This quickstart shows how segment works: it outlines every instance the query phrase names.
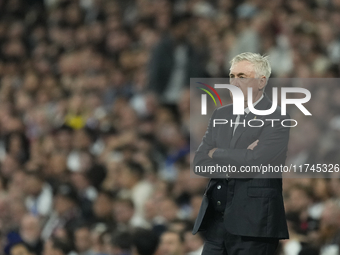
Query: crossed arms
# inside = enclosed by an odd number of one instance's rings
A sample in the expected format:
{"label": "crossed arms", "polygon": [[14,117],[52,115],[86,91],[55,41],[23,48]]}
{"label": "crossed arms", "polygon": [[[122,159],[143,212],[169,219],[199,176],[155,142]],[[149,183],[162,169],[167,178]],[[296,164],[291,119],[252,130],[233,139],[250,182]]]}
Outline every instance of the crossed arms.
{"label": "crossed arms", "polygon": [[[218,113],[218,109],[215,110],[210,119],[207,130],[197,151],[194,160],[194,166],[208,166],[215,165],[216,163],[224,165],[230,165],[239,167],[242,166],[251,166],[255,165],[266,164],[273,161],[283,153],[285,153],[287,149],[289,137],[289,128],[281,126],[281,121],[277,121],[273,123],[269,122],[264,125],[258,139],[254,142],[248,145],[248,147],[243,149],[217,148],[216,143],[216,139],[213,135],[214,130],[213,121]],[[282,116],[276,113],[275,116],[268,116],[268,118],[283,120],[286,116]]]}

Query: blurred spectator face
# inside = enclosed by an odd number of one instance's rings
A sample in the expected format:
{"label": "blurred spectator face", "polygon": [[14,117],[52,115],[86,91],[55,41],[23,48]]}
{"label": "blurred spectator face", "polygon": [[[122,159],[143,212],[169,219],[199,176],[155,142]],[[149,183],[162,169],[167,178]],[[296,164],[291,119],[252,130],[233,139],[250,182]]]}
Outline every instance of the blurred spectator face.
{"label": "blurred spectator face", "polygon": [[3,160],[1,168],[1,172],[5,178],[8,178],[12,176],[12,174],[18,170],[19,166],[18,162],[16,161],[14,157],[10,155],[6,155],[5,159]]}
{"label": "blurred spectator face", "polygon": [[11,38],[16,38],[18,39],[23,36],[24,32],[24,26],[22,22],[17,21],[17,22],[12,23],[8,32],[9,32],[8,36]]}
{"label": "blurred spectator face", "polygon": [[89,136],[86,132],[85,130],[81,129],[82,130],[77,130],[74,135],[73,140],[73,146],[75,149],[82,150],[88,150],[91,144],[91,140]]}
{"label": "blurred spectator face", "polygon": [[38,196],[40,193],[42,189],[43,185],[43,181],[37,176],[31,174],[27,174],[25,179],[24,188],[26,194],[29,195],[34,196]]}
{"label": "blurred spectator face", "polygon": [[20,235],[23,240],[27,243],[30,244],[34,244],[39,240],[40,236],[41,229],[40,228],[40,224],[38,218],[28,214],[27,214],[22,218],[20,228]]}
{"label": "blurred spectator face", "polygon": [[136,147],[139,151],[139,153],[137,154],[136,152],[136,155],[141,155],[139,156],[141,157],[146,157],[147,155],[146,153],[151,151],[152,149],[152,143],[146,139],[140,138],[136,143]]}
{"label": "blurred spectator face", "polygon": [[66,157],[64,154],[58,153],[60,154],[53,154],[51,157],[48,165],[50,169],[49,169],[51,174],[57,176],[61,175],[65,173],[67,169],[66,166]]}
{"label": "blurred spectator face", "polygon": [[103,41],[104,35],[104,25],[99,22],[93,22],[89,27],[89,34],[91,35],[89,39],[90,39],[91,42],[98,43],[102,41]]}
{"label": "blurred spectator face", "polygon": [[75,242],[76,250],[80,253],[82,253],[88,251],[91,247],[92,246],[90,230],[86,227],[84,227],[76,230],[74,234],[75,238]]}
{"label": "blurred spectator face", "polygon": [[120,186],[123,188],[131,189],[135,184],[139,181],[138,176],[135,175],[130,169],[127,165],[122,165],[123,168],[119,177]]}
{"label": "blurred spectator face", "polygon": [[84,105],[84,103],[82,99],[82,96],[78,95],[74,95],[69,101],[69,109],[71,113],[76,114],[80,114],[78,113],[82,112],[82,108]]}
{"label": "blurred spectator face", "polygon": [[159,107],[156,112],[156,121],[158,125],[160,125],[166,123],[174,123],[175,118],[172,113],[168,108],[164,107]]}
{"label": "blurred spectator face", "polygon": [[329,190],[327,184],[328,184],[326,180],[324,179],[314,179],[313,185],[312,186],[314,187],[313,192],[315,198],[319,200],[323,201],[329,198]]}
{"label": "blurred spectator face", "polygon": [[23,187],[25,187],[25,175],[22,171],[18,171],[16,172],[15,172],[11,179],[9,184],[8,187],[10,198],[14,200],[14,199],[18,199],[19,200],[23,199],[25,194],[24,193]]}
{"label": "blurred spectator face", "polygon": [[17,188],[19,187],[23,187],[25,183],[26,179],[26,176],[24,172],[22,171],[16,171],[12,176],[11,180],[10,181],[10,185],[16,186]]}
{"label": "blurred spectator face", "polygon": [[54,201],[54,207],[56,211],[59,215],[62,215],[70,210],[75,207],[75,203],[70,199],[64,196],[60,195],[56,195]]}
{"label": "blurred spectator face", "polygon": [[76,30],[76,36],[75,34],[76,41],[78,45],[83,45],[87,44],[88,40],[88,33],[87,28],[83,26]]}
{"label": "blurred spectator face", "polygon": [[145,219],[150,221],[158,215],[158,204],[159,204],[156,198],[151,198],[147,200],[144,206],[144,214]]}
{"label": "blurred spectator face", "polygon": [[65,130],[59,130],[56,136],[57,146],[62,150],[69,151],[71,149],[72,139],[72,135],[71,131]]}
{"label": "blurred spectator face", "polygon": [[84,173],[78,172],[74,172],[76,173],[72,173],[71,177],[72,183],[74,186],[78,191],[82,191],[87,188],[90,184],[89,185],[89,180],[87,178]]}
{"label": "blurred spectator face", "polygon": [[147,49],[152,49],[153,46],[158,42],[159,38],[159,36],[156,31],[154,31],[150,29],[144,29],[146,30],[142,31],[140,36],[143,43]]}
{"label": "blurred spectator face", "polygon": [[176,39],[176,40],[180,41],[184,40],[188,32],[189,26],[188,22],[186,21],[182,21],[173,27],[172,30],[173,34]]}
{"label": "blurred spectator face", "polygon": [[327,227],[335,228],[339,228],[340,226],[340,208],[337,202],[333,201],[333,202],[327,202],[321,216],[321,220],[320,224],[322,228],[329,228]]}
{"label": "blurred spectator face", "polygon": [[19,132],[23,130],[23,124],[21,120],[17,118],[15,118],[11,116],[6,116],[6,119],[3,119],[2,126],[3,124],[3,129],[5,133],[11,133],[9,132],[19,131]]}
{"label": "blurred spectator face", "polygon": [[38,77],[35,73],[31,72],[30,72],[26,74],[25,77],[23,85],[23,89],[30,94],[35,93],[39,86],[39,81]]}
{"label": "blurred spectator face", "polygon": [[11,137],[9,141],[9,146],[8,153],[12,155],[18,156],[22,149],[22,142],[21,137],[17,134],[16,134],[12,136]]}
{"label": "blurred spectator face", "polygon": [[18,91],[17,96],[15,99],[15,104],[16,104],[19,111],[24,112],[26,110],[31,108],[33,104],[33,102],[32,97],[27,93],[23,91]]}
{"label": "blurred spectator face", "polygon": [[128,224],[134,214],[134,210],[132,201],[128,200],[120,200],[115,202],[114,201],[113,209],[113,213],[115,220],[119,223]]}
{"label": "blurred spectator face", "polygon": [[7,56],[9,57],[20,58],[24,57],[26,53],[25,48],[23,44],[20,40],[15,39],[11,40],[3,46],[3,53]]}
{"label": "blurred spectator face", "polygon": [[[125,31],[121,30],[115,30],[117,31],[110,32],[107,37],[106,46],[107,46],[107,50],[112,53],[123,50],[124,49],[129,45],[130,39],[128,35]],[[115,23],[113,19],[111,24]]]}
{"label": "blurred spectator face", "polygon": [[159,254],[162,255],[180,255],[184,254],[184,246],[182,242],[179,234],[174,232],[166,232],[162,234],[159,249]]}
{"label": "blurred spectator face", "polygon": [[183,145],[183,138],[181,134],[178,126],[174,123],[169,123],[167,124],[162,126],[160,130],[159,128],[159,140],[166,146],[171,148],[173,147],[177,148]]}
{"label": "blurred spectator face", "polygon": [[176,219],[177,218],[178,208],[174,200],[169,198],[165,199],[161,202],[160,209],[161,214],[167,221],[171,221]]}
{"label": "blurred spectator face", "polygon": [[86,151],[82,151],[79,156],[80,159],[78,160],[80,161],[79,172],[86,172],[92,167],[94,163],[90,153]]}
{"label": "blurred spectator face", "polygon": [[103,218],[110,217],[112,214],[112,201],[110,197],[104,193],[99,193],[93,205],[93,210],[96,217]]}
{"label": "blurred spectator face", "polygon": [[136,112],[130,107],[126,108],[124,108],[120,117],[119,126],[120,129],[123,130],[134,128],[137,124],[138,122]]}
{"label": "blurred spectator face", "polygon": [[10,251],[10,255],[31,255],[31,254],[26,246],[22,244],[18,244],[13,247],[12,247]]}
{"label": "blurred spectator face", "polygon": [[119,163],[115,161],[108,161],[106,165],[107,170],[107,174],[102,186],[104,189],[109,190],[115,189],[119,187],[120,183],[120,179],[119,181],[121,170],[121,163]]}
{"label": "blurred spectator face", "polygon": [[169,195],[169,183],[165,182],[167,181],[158,180],[156,184],[155,183],[155,188],[154,197],[158,199],[159,199],[159,201],[165,198]]}
{"label": "blurred spectator face", "polygon": [[300,188],[294,188],[290,190],[289,194],[289,200],[291,204],[291,209],[295,211],[296,212],[300,212],[307,209],[308,207],[311,203],[311,198],[307,193],[307,192]]}
{"label": "blurred spectator face", "polygon": [[37,26],[33,31],[31,36],[33,37],[31,38],[37,42],[43,40],[46,36],[46,29],[42,26]]}
{"label": "blurred spectator face", "polygon": [[[15,225],[19,225],[20,222],[23,217],[27,212],[26,207],[23,200],[21,199],[11,199],[11,203],[9,203],[9,207],[11,218]],[[1,214],[0,217],[1,219]]]}
{"label": "blurred spectator face", "polygon": [[41,143],[37,141],[31,143],[30,146],[30,158],[31,160],[35,160],[39,162],[42,162],[46,160],[46,155],[49,155],[57,149],[56,148],[60,149],[59,148],[54,139],[53,136],[49,135],[51,136],[46,136],[44,140]]}
{"label": "blurred spectator face", "polygon": [[61,227],[57,228],[53,234],[53,237],[57,238],[58,240],[62,240],[64,242],[68,242],[68,241],[70,238],[70,236],[67,229],[64,227]]}

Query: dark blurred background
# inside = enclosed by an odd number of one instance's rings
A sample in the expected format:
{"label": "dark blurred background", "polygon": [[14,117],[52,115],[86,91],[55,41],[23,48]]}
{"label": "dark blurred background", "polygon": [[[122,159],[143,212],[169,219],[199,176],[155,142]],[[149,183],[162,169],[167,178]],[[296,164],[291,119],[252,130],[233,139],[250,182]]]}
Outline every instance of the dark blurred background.
{"label": "dark blurred background", "polygon": [[[189,77],[228,77],[230,60],[237,54],[249,51],[268,55],[272,66],[272,77],[325,78],[338,78],[340,73],[340,0],[263,0],[243,1],[219,0],[0,0],[0,244],[2,254],[21,255],[153,255],[199,255],[203,244],[203,235],[191,235],[192,224],[196,217],[207,180],[190,177],[189,122],[190,112]],[[282,241],[278,254],[285,255],[339,255],[340,235],[340,174],[334,173],[332,179],[318,178],[285,179],[283,188],[291,240]],[[331,86],[309,86],[311,92],[317,99],[313,109],[316,114],[313,119],[305,122],[303,131],[292,131],[288,161],[296,164],[339,162],[340,122],[340,86],[336,84]]]}

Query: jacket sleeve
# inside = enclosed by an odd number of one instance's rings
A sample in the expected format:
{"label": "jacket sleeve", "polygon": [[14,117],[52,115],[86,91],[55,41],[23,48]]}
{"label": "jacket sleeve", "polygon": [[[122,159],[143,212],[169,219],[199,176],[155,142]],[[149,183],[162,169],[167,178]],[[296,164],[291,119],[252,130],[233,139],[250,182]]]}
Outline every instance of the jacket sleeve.
{"label": "jacket sleeve", "polygon": [[[275,121],[272,128],[272,122],[265,122],[265,125],[258,139],[259,141],[257,146],[253,150],[247,149],[224,149],[218,148],[213,154],[213,159],[217,161],[219,164],[236,166],[239,169],[240,166],[256,166],[265,165],[271,162],[281,155],[286,152],[288,144],[289,138],[289,127],[283,127],[281,124],[283,117],[280,116],[280,121]],[[239,172],[237,175],[233,173],[233,176],[243,176],[251,177],[251,175],[247,173],[243,174]]]}
{"label": "jacket sleeve", "polygon": [[199,167],[210,166],[215,165],[217,162],[208,156],[208,154],[211,149],[216,148],[216,143],[213,138],[213,120],[216,114],[216,110],[215,110],[210,118],[206,133],[205,134],[203,138],[201,143],[195,153],[195,156],[193,162],[194,172],[195,174],[203,176],[208,177],[208,173],[200,173],[195,171],[195,166]]}

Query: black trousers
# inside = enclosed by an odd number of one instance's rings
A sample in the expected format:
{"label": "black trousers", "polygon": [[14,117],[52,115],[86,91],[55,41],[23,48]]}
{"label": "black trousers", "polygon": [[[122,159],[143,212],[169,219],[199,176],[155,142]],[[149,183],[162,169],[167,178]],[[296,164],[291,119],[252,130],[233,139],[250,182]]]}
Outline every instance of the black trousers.
{"label": "black trousers", "polygon": [[203,250],[202,255],[274,255],[276,250],[278,246],[279,240],[275,238],[264,238],[254,237],[238,236],[228,233],[225,229],[223,222],[222,214],[216,214],[209,224],[205,233],[205,241]]}

